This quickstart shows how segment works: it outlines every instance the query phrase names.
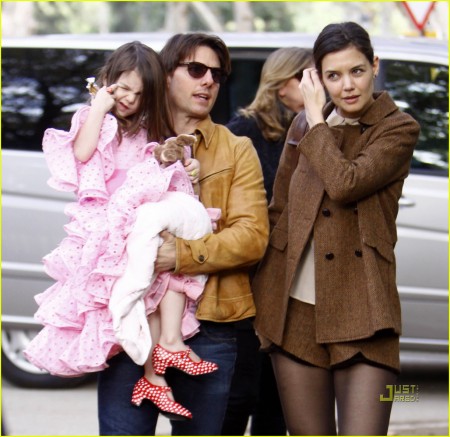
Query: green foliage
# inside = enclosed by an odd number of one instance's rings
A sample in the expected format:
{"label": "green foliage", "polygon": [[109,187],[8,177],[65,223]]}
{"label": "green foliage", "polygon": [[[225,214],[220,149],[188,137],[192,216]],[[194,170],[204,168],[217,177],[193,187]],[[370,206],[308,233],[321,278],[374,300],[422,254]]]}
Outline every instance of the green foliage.
{"label": "green foliage", "polygon": [[[371,35],[404,34],[411,29],[411,24],[406,18],[400,2],[363,2],[283,1],[253,1],[247,3],[253,14],[253,31],[293,31],[316,33],[330,22],[353,20],[365,26]],[[35,12],[27,27],[39,34],[64,33],[142,32],[164,31],[165,24],[172,19],[169,15],[169,5],[176,2],[130,1],[75,1],[71,2],[47,1],[31,2]],[[236,30],[235,3],[232,1],[206,2],[202,6],[209,9],[214,17],[223,25],[224,30]],[[193,3],[185,2],[189,30],[209,30],[204,18],[200,16]],[[2,11],[2,18],[8,21],[8,14],[14,14],[14,3],[19,6],[20,2],[7,2],[10,7]]]}
{"label": "green foliage", "polygon": [[288,2],[280,2],[274,7],[273,2],[254,2],[252,5],[255,16],[264,23],[264,28],[258,29],[256,30],[267,31],[294,31],[293,15],[290,12]]}
{"label": "green foliage", "polygon": [[166,8],[166,2],[111,2],[109,7],[111,11],[111,32],[145,32],[162,30],[164,25]]}
{"label": "green foliage", "polygon": [[97,10],[96,5],[90,2],[34,2],[35,9],[34,14],[35,23],[37,23],[36,34],[62,33],[87,33],[97,31],[97,21],[95,17]]}

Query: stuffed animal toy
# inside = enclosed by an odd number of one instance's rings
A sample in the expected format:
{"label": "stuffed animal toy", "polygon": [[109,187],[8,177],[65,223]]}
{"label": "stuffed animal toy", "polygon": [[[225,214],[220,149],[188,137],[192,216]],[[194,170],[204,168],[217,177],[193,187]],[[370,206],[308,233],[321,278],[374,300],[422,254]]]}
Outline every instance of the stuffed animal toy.
{"label": "stuffed animal toy", "polygon": [[154,150],[154,156],[157,161],[164,167],[168,166],[179,160],[184,164],[184,159],[185,151],[184,147],[191,146],[195,143],[196,139],[195,135],[181,134],[176,137],[172,137],[168,138],[165,142],[156,146]]}

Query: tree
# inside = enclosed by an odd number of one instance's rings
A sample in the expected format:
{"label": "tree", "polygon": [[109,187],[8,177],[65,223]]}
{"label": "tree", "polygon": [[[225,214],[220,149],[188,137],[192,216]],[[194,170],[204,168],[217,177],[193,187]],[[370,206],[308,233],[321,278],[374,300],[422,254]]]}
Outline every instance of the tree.
{"label": "tree", "polygon": [[34,6],[31,2],[2,2],[2,34],[6,36],[25,36],[33,34],[35,31],[37,24],[33,14]]}

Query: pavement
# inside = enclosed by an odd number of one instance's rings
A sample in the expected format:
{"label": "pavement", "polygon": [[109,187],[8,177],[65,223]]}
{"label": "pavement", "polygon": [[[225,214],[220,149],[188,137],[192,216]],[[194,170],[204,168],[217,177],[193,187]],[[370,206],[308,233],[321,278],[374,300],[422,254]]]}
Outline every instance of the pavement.
{"label": "pavement", "polygon": [[[7,382],[2,381],[2,400],[3,424],[6,429],[5,435],[30,436],[98,436],[96,387],[95,383],[71,389],[26,389],[14,387]],[[401,382],[406,385],[419,385],[418,399],[407,402],[402,400],[394,402],[389,431],[389,435],[408,436],[430,436],[437,435],[448,436],[448,382],[447,375],[437,378],[411,377]],[[170,422],[161,415],[156,430],[157,435],[170,436]]]}

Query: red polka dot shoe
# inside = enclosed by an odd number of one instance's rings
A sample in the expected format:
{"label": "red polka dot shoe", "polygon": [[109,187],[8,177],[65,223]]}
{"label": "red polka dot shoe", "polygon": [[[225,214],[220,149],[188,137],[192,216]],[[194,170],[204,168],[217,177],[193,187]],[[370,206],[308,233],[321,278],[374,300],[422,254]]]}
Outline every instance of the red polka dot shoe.
{"label": "red polka dot shoe", "polygon": [[164,375],[167,367],[174,367],[190,375],[201,375],[211,373],[218,369],[218,365],[212,362],[202,360],[198,362],[193,361],[190,357],[191,349],[175,352],[168,351],[158,344],[154,348],[152,355],[152,365],[156,374],[160,375]]}
{"label": "red polka dot shoe", "polygon": [[168,393],[172,391],[169,386],[158,386],[151,383],[143,376],[135,385],[133,391],[131,402],[139,407],[144,399],[148,399],[156,405],[163,415],[172,420],[181,420],[192,419],[192,415],[190,411],[168,397]]}

